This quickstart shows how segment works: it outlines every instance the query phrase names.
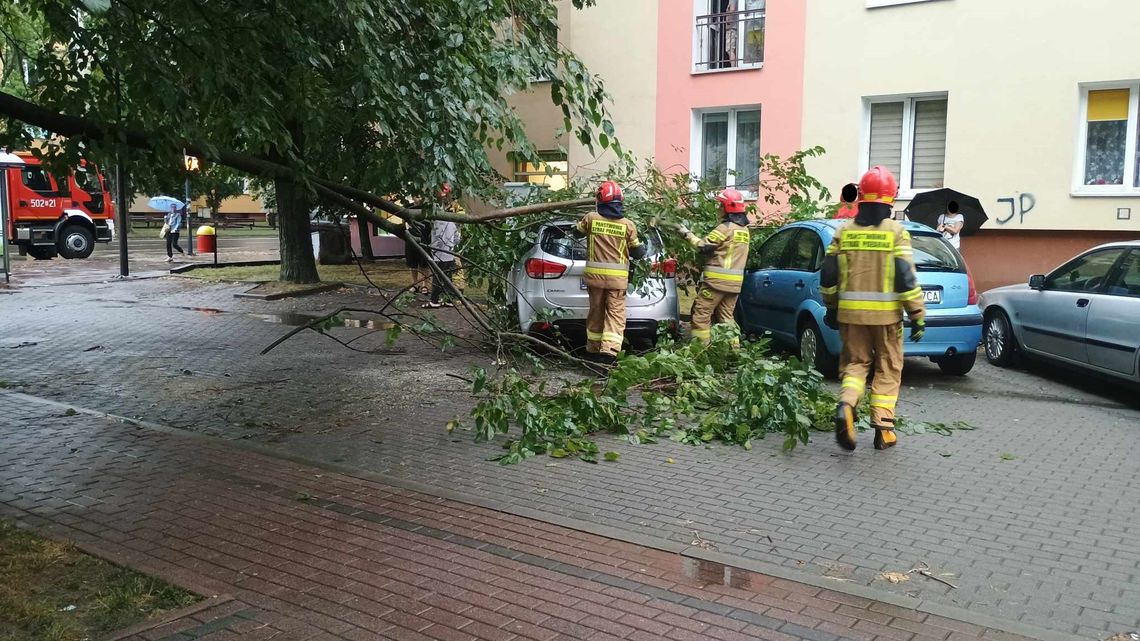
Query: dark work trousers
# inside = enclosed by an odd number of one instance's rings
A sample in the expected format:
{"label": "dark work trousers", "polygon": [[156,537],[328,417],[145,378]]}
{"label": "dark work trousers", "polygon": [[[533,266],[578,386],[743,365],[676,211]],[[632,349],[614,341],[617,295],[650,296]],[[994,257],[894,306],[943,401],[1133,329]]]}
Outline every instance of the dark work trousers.
{"label": "dark work trousers", "polygon": [[[442,278],[433,271],[433,286],[430,299],[432,303],[439,303],[442,295],[446,291],[448,291],[447,286]],[[453,259],[449,261],[438,261],[437,264],[440,270],[450,278],[452,278],[456,271],[456,263]]]}

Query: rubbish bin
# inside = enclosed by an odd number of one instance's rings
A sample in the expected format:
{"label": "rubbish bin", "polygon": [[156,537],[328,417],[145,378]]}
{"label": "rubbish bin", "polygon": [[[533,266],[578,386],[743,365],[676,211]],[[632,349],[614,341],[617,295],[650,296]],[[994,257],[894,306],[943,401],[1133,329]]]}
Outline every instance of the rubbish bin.
{"label": "rubbish bin", "polygon": [[196,232],[197,250],[200,254],[203,254],[216,252],[217,242],[216,231],[214,227],[208,225],[204,225],[197,228]]}

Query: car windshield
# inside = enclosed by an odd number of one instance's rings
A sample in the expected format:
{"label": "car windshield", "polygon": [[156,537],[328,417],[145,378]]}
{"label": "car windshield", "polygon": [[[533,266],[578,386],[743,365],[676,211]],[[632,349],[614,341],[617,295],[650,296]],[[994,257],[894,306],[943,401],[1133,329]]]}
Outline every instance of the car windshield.
{"label": "car windshield", "polygon": [[[587,249],[584,237],[578,235],[571,223],[548,226],[543,232],[540,241],[540,246],[543,252],[561,258],[573,260],[587,260]],[[646,246],[648,256],[654,256],[659,253],[663,244],[657,231],[651,229],[649,233],[639,232],[639,237]]]}
{"label": "car windshield", "polygon": [[912,239],[913,255],[917,271],[932,271],[965,273],[966,269],[962,259],[955,249],[940,236],[921,234],[913,234]]}

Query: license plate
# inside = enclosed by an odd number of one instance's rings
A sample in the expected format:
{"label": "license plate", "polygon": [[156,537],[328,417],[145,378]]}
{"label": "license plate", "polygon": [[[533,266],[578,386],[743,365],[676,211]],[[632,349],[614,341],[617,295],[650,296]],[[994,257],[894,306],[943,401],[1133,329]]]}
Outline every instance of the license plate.
{"label": "license plate", "polygon": [[923,299],[925,303],[941,304],[942,300],[942,291],[939,289],[923,289]]}
{"label": "license plate", "polygon": [[586,290],[587,288],[587,284],[585,279],[584,278],[580,280],[580,290]]}

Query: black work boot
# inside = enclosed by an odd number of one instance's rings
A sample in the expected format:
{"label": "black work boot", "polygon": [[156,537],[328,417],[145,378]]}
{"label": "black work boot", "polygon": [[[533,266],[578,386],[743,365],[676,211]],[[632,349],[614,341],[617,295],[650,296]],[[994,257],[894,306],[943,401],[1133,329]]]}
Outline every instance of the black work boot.
{"label": "black work boot", "polygon": [[837,407],[835,419],[835,430],[837,443],[845,450],[852,451],[856,449],[856,429],[855,427],[856,417],[854,408],[846,403],[840,402]]}
{"label": "black work boot", "polygon": [[893,428],[893,420],[890,425],[874,425],[875,433],[874,446],[876,450],[884,450],[893,447],[897,444],[897,437]]}

